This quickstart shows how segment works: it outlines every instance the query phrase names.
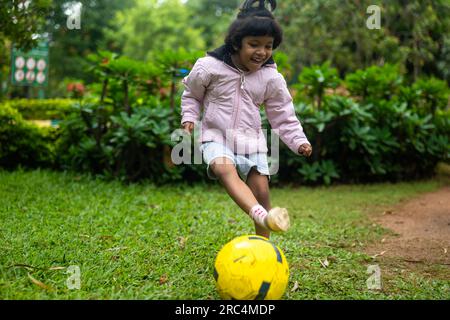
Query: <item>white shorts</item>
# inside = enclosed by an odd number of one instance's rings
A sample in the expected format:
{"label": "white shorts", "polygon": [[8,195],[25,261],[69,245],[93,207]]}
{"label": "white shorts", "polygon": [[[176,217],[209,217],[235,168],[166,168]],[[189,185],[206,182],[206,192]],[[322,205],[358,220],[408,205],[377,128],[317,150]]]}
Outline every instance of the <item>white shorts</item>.
{"label": "white shorts", "polygon": [[237,169],[241,177],[246,181],[248,175],[253,166],[262,175],[266,175],[270,181],[270,178],[267,155],[266,153],[255,153],[247,155],[234,154],[228,147],[219,143],[210,141],[210,142],[201,143],[200,150],[207,165],[207,174],[210,179],[217,180],[217,178],[209,167],[211,163],[215,158],[225,157],[231,160]]}

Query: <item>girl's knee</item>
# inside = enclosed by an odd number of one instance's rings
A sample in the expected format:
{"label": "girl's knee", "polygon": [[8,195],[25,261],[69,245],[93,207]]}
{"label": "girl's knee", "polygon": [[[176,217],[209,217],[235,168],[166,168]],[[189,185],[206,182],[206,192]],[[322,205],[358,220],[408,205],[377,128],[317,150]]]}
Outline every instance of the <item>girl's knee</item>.
{"label": "girl's knee", "polygon": [[213,172],[219,179],[224,176],[236,173],[236,169],[234,163],[229,159],[225,157],[221,158],[218,158],[212,161],[210,165],[211,169]]}

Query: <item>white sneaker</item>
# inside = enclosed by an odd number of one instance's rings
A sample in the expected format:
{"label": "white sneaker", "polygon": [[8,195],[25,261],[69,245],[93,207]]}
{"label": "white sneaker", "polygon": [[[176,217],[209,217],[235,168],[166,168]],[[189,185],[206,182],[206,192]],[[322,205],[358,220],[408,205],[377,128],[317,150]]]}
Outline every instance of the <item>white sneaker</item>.
{"label": "white sneaker", "polygon": [[288,230],[290,226],[290,221],[288,212],[286,208],[282,208],[276,207],[269,211],[265,221],[267,226],[271,231],[276,231],[274,232],[280,231],[284,232]]}

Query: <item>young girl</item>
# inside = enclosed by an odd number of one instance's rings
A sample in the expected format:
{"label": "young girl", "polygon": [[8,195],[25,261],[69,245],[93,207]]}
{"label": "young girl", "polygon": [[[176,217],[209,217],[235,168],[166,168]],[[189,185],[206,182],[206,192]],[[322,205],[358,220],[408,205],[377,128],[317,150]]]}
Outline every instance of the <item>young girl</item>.
{"label": "young girl", "polygon": [[[269,0],[271,11],[265,8],[265,0],[246,0],[243,5],[235,21],[231,24],[223,46],[211,52],[205,57],[198,59],[189,75],[182,80],[185,87],[181,102],[182,127],[191,135],[195,123],[200,120],[201,107],[204,111],[201,120],[200,149],[208,166],[207,173],[210,178],[219,180],[236,204],[255,221],[256,234],[269,238],[271,231],[285,231],[291,226],[286,208],[271,208],[269,196],[269,173],[267,157],[267,143],[262,131],[259,109],[263,104],[272,129],[278,129],[281,140],[296,154],[310,156],[312,149],[295,114],[292,99],[283,76],[279,73],[271,53],[282,43],[282,29],[271,13],[276,7],[276,0]],[[238,170],[245,181],[240,178]]]}

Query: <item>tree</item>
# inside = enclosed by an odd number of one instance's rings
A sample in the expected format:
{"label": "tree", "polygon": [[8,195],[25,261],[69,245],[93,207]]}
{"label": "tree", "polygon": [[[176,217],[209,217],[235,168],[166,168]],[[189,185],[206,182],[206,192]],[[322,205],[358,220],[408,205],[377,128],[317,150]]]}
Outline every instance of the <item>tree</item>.
{"label": "tree", "polygon": [[[446,0],[425,0],[407,1],[403,0],[391,1],[384,0],[384,5],[386,9],[386,14],[389,18],[386,22],[386,28],[399,39],[400,46],[405,54],[405,63],[408,70],[412,75],[415,81],[423,73],[428,75],[433,74],[445,77],[445,67],[450,68],[448,63],[443,56],[449,48],[447,40],[450,27],[450,1]],[[444,66],[439,66],[440,62],[444,62]],[[444,58],[440,61],[440,57]]]}
{"label": "tree", "polygon": [[117,39],[123,49],[124,54],[135,59],[145,60],[151,58],[153,52],[158,51],[175,50],[182,48],[197,50],[202,50],[205,46],[200,30],[193,28],[190,23],[190,14],[188,8],[179,0],[167,0],[163,1],[153,0],[137,0],[136,6],[117,13],[116,22],[121,27],[117,33],[109,34],[109,39]]}
{"label": "tree", "polygon": [[449,57],[450,0],[383,0],[378,4],[381,10],[381,29],[370,30],[366,26],[366,22],[369,17],[367,9],[374,2],[367,0],[348,1],[328,0],[285,0],[280,2],[276,14],[285,31],[285,42],[280,48],[287,53],[297,73],[305,66],[322,63],[329,60],[339,69],[341,76],[347,73],[362,69],[374,64],[381,65],[388,63],[400,65],[410,76],[411,80],[422,75],[434,75],[441,78],[446,77],[448,81]]}
{"label": "tree", "polygon": [[[89,83],[92,79],[92,75],[85,70],[88,67],[87,56],[100,50],[121,51],[119,44],[111,38],[107,38],[107,34],[117,32],[120,27],[117,23],[115,19],[116,12],[130,7],[134,5],[134,0],[99,0],[81,1],[53,0],[52,11],[47,26],[48,30],[51,35],[50,52],[50,83],[51,95],[61,95],[65,93],[64,79],[69,78],[80,79]],[[80,29],[69,29],[68,24],[68,14],[75,4],[81,4]]]}
{"label": "tree", "polygon": [[191,12],[190,24],[195,28],[202,30],[202,35],[208,49],[212,49],[223,44],[228,27],[235,17],[237,13],[237,10],[243,1],[239,0],[188,0],[186,4]]}
{"label": "tree", "polygon": [[42,35],[48,13],[50,12],[51,0],[18,1],[10,0],[0,0],[0,101],[4,94],[10,71],[10,58],[11,46],[13,45],[26,51],[35,46],[40,35]]}
{"label": "tree", "polygon": [[45,24],[47,15],[48,15],[52,1],[48,0],[20,1],[8,0],[0,0],[0,41],[3,45],[6,39],[13,41],[16,46],[25,49],[29,49],[35,45],[39,35],[42,31],[42,29]]}

